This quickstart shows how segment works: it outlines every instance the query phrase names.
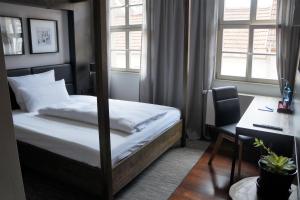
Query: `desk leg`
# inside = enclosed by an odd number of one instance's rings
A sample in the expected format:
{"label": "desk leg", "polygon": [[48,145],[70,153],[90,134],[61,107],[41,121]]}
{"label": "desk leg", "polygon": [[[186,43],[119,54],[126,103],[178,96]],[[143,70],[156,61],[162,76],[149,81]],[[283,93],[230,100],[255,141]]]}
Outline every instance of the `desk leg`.
{"label": "desk leg", "polygon": [[235,138],[234,154],[232,160],[231,174],[230,177],[230,186],[234,183],[235,167],[236,160],[238,153],[238,133],[236,133]]}

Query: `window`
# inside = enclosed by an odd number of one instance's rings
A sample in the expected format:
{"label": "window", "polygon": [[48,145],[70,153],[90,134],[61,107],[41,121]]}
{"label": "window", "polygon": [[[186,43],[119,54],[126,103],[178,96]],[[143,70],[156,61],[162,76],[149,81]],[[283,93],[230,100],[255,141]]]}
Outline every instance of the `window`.
{"label": "window", "polygon": [[110,36],[109,34],[110,42],[110,60],[111,68],[117,70],[131,71],[135,72],[139,72],[141,63],[141,54],[142,32],[142,23],[143,9],[142,0],[110,0]]}
{"label": "window", "polygon": [[277,0],[221,0],[219,32],[218,37],[218,48],[217,75],[217,79],[223,79],[243,81],[253,82],[270,83],[274,84],[278,83],[277,79],[276,60],[276,16]]}

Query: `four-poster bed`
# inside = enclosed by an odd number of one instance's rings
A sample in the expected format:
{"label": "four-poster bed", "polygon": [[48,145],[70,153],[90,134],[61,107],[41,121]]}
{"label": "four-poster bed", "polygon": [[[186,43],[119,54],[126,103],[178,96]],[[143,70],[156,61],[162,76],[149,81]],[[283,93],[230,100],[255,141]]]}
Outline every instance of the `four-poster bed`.
{"label": "four-poster bed", "polygon": [[[112,199],[114,194],[116,193],[132,180],[162,154],[183,138],[182,129],[183,124],[180,118],[174,123],[165,128],[160,134],[140,147],[131,152],[132,153],[112,166],[111,150],[110,129],[109,120],[107,63],[106,12],[106,1],[93,0],[94,28],[95,61],[98,103],[99,127],[100,153],[99,157],[101,168],[89,165],[83,162],[54,153],[48,150],[20,140],[17,141],[21,163],[26,166],[30,167],[54,177],[59,180],[72,184],[89,192],[101,195],[105,199]],[[76,74],[77,68],[76,63],[81,61],[82,56],[77,56],[76,48],[81,38],[76,38],[74,31],[78,30],[74,21],[76,9],[68,11],[69,27],[70,51],[71,64],[67,64],[47,66],[8,70],[7,72],[10,77],[41,73],[53,69],[57,80],[65,79],[67,91],[71,94],[76,94],[78,81]],[[68,10],[66,5],[80,0],[54,0],[40,2],[28,0],[15,0],[8,2],[17,4],[34,5],[34,6]],[[13,92],[11,90],[11,98],[12,110],[18,109]]]}
{"label": "four-poster bed", "polygon": [[[11,100],[12,108],[14,111],[14,117],[16,129],[16,136],[18,140],[18,144],[21,163],[28,167],[33,168],[39,171],[47,174],[60,180],[74,185],[94,194],[102,195],[104,190],[100,190],[105,182],[105,178],[102,174],[100,168],[93,166],[75,158],[75,159],[56,153],[55,149],[47,149],[47,147],[39,146],[38,142],[36,146],[33,140],[38,140],[42,143],[50,142],[48,144],[59,149],[62,148],[56,144],[48,140],[44,140],[35,134],[31,137],[25,135],[30,135],[30,129],[24,134],[24,129],[23,124],[26,124],[27,118],[18,118],[18,112],[15,111],[19,109],[13,93],[11,90]],[[158,134],[154,139],[148,142],[140,148],[134,149],[130,155],[123,159],[118,160],[112,167],[112,193],[115,194],[147,167],[162,154],[182,138],[182,121],[181,120],[164,127],[162,132]],[[11,70],[7,71],[9,77],[20,76],[39,73],[54,69],[55,71],[56,79],[66,79],[66,87],[70,94],[74,94],[74,87],[72,71],[72,66],[69,64],[64,64],[62,65],[58,65],[37,67]],[[50,129],[56,131],[60,134],[60,130],[52,129],[46,125],[52,121],[50,120],[43,124],[38,121],[36,122],[38,126],[44,126]],[[66,151],[72,151],[76,152],[77,151],[71,148]],[[35,123],[30,125],[35,128]],[[42,130],[41,134],[46,134]],[[83,134],[87,134],[90,132],[85,132]],[[64,145],[68,148],[65,143]]]}

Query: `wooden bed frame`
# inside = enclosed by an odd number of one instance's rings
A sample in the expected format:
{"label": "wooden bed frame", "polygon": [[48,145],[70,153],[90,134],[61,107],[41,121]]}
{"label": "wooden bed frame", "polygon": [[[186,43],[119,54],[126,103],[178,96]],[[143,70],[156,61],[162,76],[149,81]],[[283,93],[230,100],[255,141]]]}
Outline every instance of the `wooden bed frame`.
{"label": "wooden bed frame", "polygon": [[140,149],[113,168],[113,195],[117,192],[122,188],[140,173],[161,155],[181,139],[182,135],[182,120],[167,130],[160,136],[151,142]]}
{"label": "wooden bed frame", "polygon": [[[23,142],[18,141],[18,147],[21,164],[43,173],[63,182],[65,182],[93,194],[101,195],[102,191],[101,191],[103,179],[101,169],[80,162],[48,151]],[[112,191],[114,195],[130,182],[160,156],[180,140],[184,145],[184,139],[185,137],[183,133],[183,122],[180,120],[179,122],[169,128],[162,134],[152,141],[133,153],[128,157],[118,163],[112,170]],[[71,94],[75,94],[75,87],[73,82],[74,73],[70,64],[64,64],[62,65],[46,66],[12,70],[8,70],[8,76],[18,76],[38,73],[54,69],[57,79],[65,79],[68,90]],[[11,91],[11,97],[12,109],[17,109],[17,107],[14,95]]]}
{"label": "wooden bed frame", "polygon": [[[48,151],[23,142],[18,141],[18,147],[20,160],[22,167],[28,167],[44,174],[61,182],[66,183],[92,194],[101,196],[102,192],[101,190],[102,186],[102,177],[100,171],[101,169]],[[182,125],[181,121],[174,125],[157,138],[132,154],[113,167],[113,194],[115,194],[119,191],[137,176],[161,155],[179,141],[181,137]]]}

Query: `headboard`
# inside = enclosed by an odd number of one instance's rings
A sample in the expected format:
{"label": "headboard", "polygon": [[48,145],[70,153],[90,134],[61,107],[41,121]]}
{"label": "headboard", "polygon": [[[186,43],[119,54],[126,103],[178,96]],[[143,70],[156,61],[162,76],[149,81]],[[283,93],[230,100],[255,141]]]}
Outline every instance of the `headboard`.
{"label": "headboard", "polygon": [[[55,76],[56,80],[59,80],[64,79],[66,83],[66,87],[70,95],[76,94],[76,86],[74,76],[74,71],[71,64],[58,64],[60,65],[55,65],[43,66],[26,68],[16,69],[7,70],[7,76],[10,77],[23,76],[32,74],[36,74],[52,70],[56,71],[55,72]],[[19,109],[19,107],[16,101],[15,96],[10,87],[10,96],[11,100],[12,110]]]}

